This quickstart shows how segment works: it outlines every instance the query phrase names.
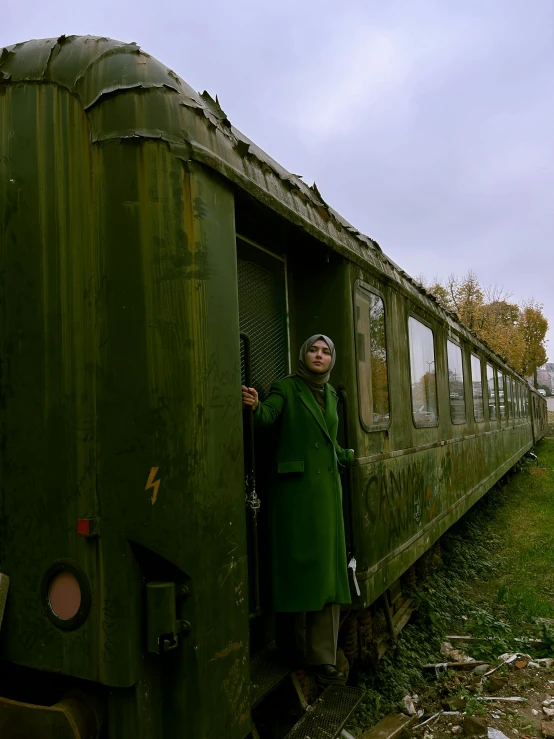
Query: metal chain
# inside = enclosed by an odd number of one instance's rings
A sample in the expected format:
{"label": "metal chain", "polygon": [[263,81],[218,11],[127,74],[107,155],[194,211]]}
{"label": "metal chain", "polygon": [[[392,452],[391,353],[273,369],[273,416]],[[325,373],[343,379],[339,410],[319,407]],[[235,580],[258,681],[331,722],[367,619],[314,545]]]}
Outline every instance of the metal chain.
{"label": "metal chain", "polygon": [[255,486],[255,482],[253,474],[249,472],[245,479],[245,485],[247,492],[245,498],[246,505],[250,507],[255,514],[260,509],[261,502],[257,495]]}

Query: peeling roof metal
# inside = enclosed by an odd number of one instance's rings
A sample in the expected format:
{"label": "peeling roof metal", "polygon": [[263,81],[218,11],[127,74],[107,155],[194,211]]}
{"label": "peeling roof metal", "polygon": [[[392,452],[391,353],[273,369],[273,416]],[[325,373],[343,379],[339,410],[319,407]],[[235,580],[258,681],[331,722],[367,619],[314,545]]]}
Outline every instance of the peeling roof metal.
{"label": "peeling roof metal", "polygon": [[291,174],[232,125],[217,99],[206,93],[198,94],[174,72],[142,50],[136,43],[124,43],[103,37],[83,36],[63,36],[19,43],[0,50],[0,94],[3,85],[23,83],[54,84],[65,88],[79,99],[88,116],[92,144],[132,138],[163,140],[180,158],[197,160],[215,169],[260,200],[334,250],[346,255],[363,268],[367,264],[411,294],[434,312],[439,312],[451,326],[493,354],[493,350],[459,321],[456,315],[440,307],[434,297],[383,253],[377,241],[360,232],[327,204],[315,184],[307,186],[298,175]]}

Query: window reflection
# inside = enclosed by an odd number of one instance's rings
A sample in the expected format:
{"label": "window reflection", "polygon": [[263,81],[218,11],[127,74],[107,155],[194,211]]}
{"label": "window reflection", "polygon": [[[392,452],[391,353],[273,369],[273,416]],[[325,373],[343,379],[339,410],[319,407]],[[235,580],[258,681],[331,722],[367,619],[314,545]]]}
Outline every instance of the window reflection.
{"label": "window reflection", "polygon": [[[506,418],[506,414],[507,400],[505,397],[504,382],[504,376],[502,372],[498,372],[497,376],[498,386],[498,393],[499,405],[500,419],[503,420]],[[506,389],[507,391],[507,384]]]}
{"label": "window reflection", "polygon": [[434,346],[432,330],[411,316],[409,322],[410,361],[412,394],[412,408],[415,425],[426,425],[435,424],[438,420]]}
{"label": "window reflection", "polygon": [[356,295],[356,324],[359,406],[362,423],[366,427],[377,425],[387,424],[390,418],[388,384],[385,326],[385,313],[383,300],[378,296],[362,288],[358,288]]}
{"label": "window reflection", "polygon": [[466,419],[462,352],[460,346],[448,340],[447,344],[449,387],[451,418],[454,424],[464,423]]}
{"label": "window reflection", "polygon": [[497,419],[496,394],[494,371],[493,367],[488,363],[486,364],[487,382],[487,392],[489,412],[489,420],[493,421]]}
{"label": "window reflection", "polygon": [[484,418],[483,392],[481,370],[481,362],[479,358],[472,354],[471,357],[471,371],[472,377],[473,399],[474,417],[476,422],[482,422]]}
{"label": "window reflection", "polygon": [[529,418],[529,394],[526,386],[522,385],[522,391],[524,411],[524,416],[525,418]]}

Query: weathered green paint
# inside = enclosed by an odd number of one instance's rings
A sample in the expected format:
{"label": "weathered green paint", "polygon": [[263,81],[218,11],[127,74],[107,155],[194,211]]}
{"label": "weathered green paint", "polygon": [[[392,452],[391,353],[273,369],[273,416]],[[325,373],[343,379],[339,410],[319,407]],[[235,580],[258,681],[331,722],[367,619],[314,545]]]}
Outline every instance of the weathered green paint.
{"label": "weathered green paint", "polygon": [[[346,432],[358,459],[347,494],[353,511],[352,543],[362,590],[357,606],[373,602],[545,432],[544,400],[529,388],[534,418],[474,424],[467,394],[467,425],[451,426],[446,375],[446,338],[454,332],[464,345],[466,371],[471,349],[509,373],[514,371],[383,254],[376,242],[360,234],[324,203],[318,191],[287,172],[233,127],[215,101],[197,94],[172,72],[134,45],[96,38],[61,38],[19,44],[0,54],[0,413],[2,453],[0,465],[0,570],[12,578],[0,639],[3,663],[27,667],[28,685],[53,695],[57,674],[99,685],[110,739],[175,739],[179,736],[244,738],[249,732],[248,677],[248,609],[236,270],[235,215],[241,220],[245,235],[287,255],[292,356],[307,337],[321,330],[335,339],[338,355],[332,384],[347,388],[350,416],[339,424],[339,443]],[[391,422],[389,430],[365,433],[358,420],[353,293],[358,278],[380,290],[386,306]],[[440,422],[435,428],[415,429],[411,418],[407,314],[422,315],[434,329]],[[45,615],[40,596],[42,574],[59,557],[77,561],[91,582],[91,613],[76,631],[60,631]],[[176,649],[161,657],[147,652],[147,639],[164,621],[147,617],[144,584],[154,579],[188,586],[188,596],[177,600],[176,618],[192,625]],[[96,520],[99,534],[89,539],[77,536],[77,519],[86,517]],[[6,667],[1,690],[12,688]]]}
{"label": "weathered green paint", "polygon": [[[228,185],[182,156],[181,150],[153,137],[127,139],[120,131],[130,116],[136,129],[152,126],[152,116],[168,129],[172,116],[155,89],[146,106],[139,91],[98,99],[114,76],[145,74],[149,84],[167,70],[154,61],[144,70],[137,51],[98,58],[98,51],[113,49],[113,41],[33,43],[2,55],[0,105],[0,169],[2,425],[0,567],[12,580],[0,642],[3,659],[26,667],[56,672],[109,686],[109,736],[154,739],[179,736],[185,726],[188,735],[243,737],[249,732],[247,586],[241,429],[240,383],[233,195]],[[92,610],[85,624],[75,631],[61,631],[46,618],[39,595],[42,574],[59,557],[76,561],[87,573],[92,593]],[[178,617],[191,623],[191,632],[176,649],[162,657],[146,653],[145,579],[187,583],[190,595],[178,602]],[[78,518],[97,516],[100,536],[88,539],[76,535]]]}

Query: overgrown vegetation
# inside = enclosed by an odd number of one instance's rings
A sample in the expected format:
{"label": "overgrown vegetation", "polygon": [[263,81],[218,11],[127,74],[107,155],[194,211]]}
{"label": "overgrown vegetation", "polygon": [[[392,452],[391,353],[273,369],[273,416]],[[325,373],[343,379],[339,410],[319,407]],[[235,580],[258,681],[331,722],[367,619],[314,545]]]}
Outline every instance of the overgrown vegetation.
{"label": "overgrown vegetation", "polygon": [[[508,475],[440,540],[440,557],[435,553],[427,556],[431,571],[409,595],[417,600],[418,610],[400,636],[396,645],[389,649],[379,664],[359,674],[359,681],[367,690],[363,703],[350,724],[350,730],[355,732],[373,725],[388,713],[402,709],[401,700],[405,695],[417,693],[421,696],[437,689],[437,680],[444,684],[438,692],[448,692],[447,682],[456,679],[448,672],[437,678],[433,672],[421,670],[422,664],[441,662],[440,645],[448,634],[470,635],[474,638],[466,649],[476,659],[493,660],[506,651],[526,652],[535,657],[554,656],[554,620],[554,585],[554,441],[546,438],[537,448],[538,460],[524,459],[517,473]],[[475,712],[482,710],[476,703]]]}

